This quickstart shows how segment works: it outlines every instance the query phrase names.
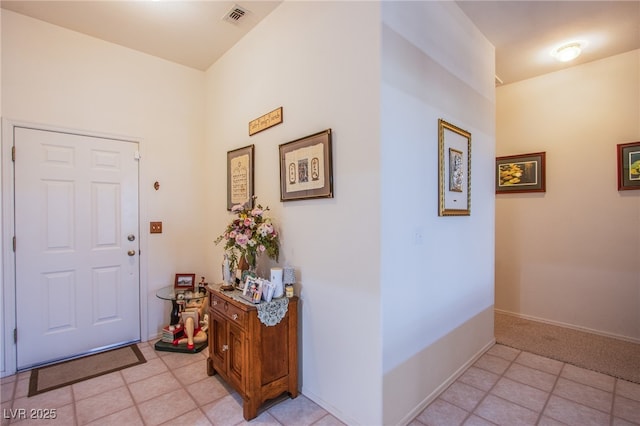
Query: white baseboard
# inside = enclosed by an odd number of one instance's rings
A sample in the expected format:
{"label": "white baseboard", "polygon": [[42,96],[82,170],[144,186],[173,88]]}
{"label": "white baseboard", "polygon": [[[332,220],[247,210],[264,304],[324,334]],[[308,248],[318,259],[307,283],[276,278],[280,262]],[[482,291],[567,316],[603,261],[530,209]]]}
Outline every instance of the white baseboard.
{"label": "white baseboard", "polygon": [[300,393],[313,402],[321,407],[325,410],[330,414],[342,422],[349,425],[357,425],[358,423],[353,419],[351,419],[347,416],[340,410],[328,403],[317,395],[307,390],[303,386]]}
{"label": "white baseboard", "polygon": [[640,339],[610,333],[566,323],[550,320],[528,315],[497,309],[493,310],[498,313],[528,320],[557,326],[598,335],[605,337],[612,338],[629,342],[640,344]]}
{"label": "white baseboard", "polygon": [[[492,339],[470,359],[450,376],[447,380],[441,384],[429,395],[423,400],[403,418],[398,422],[397,426],[406,426],[414,419],[430,404],[436,399],[487,351],[496,344],[495,339]],[[317,395],[303,387],[301,393],[306,397],[324,409],[339,420],[347,424],[352,425],[359,424],[354,420],[349,418],[343,413],[335,407],[325,401]]]}
{"label": "white baseboard", "polygon": [[446,380],[441,384],[429,395],[424,399],[399,422],[397,426],[406,426],[414,419],[430,404],[434,401],[452,384],[471,366],[486,352],[496,343],[495,338],[494,338],[481,349],[470,359],[457,370]]}

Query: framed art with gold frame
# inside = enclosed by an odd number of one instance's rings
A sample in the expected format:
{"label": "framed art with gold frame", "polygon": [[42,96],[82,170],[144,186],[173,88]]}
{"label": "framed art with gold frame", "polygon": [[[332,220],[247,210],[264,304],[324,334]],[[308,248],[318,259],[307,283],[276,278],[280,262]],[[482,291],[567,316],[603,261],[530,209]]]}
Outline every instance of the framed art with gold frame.
{"label": "framed art with gold frame", "polygon": [[470,216],[471,196],[471,133],[439,118],[438,123],[438,137],[439,147],[438,151],[439,173],[439,203],[438,216]]}

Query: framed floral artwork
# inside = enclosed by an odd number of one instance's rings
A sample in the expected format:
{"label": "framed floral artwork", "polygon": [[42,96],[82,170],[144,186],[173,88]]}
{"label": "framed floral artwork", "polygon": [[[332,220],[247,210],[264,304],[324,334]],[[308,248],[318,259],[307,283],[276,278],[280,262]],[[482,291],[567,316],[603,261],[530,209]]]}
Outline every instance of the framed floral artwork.
{"label": "framed floral artwork", "polygon": [[471,133],[439,118],[438,122],[439,160],[439,216],[470,216],[471,194]]}
{"label": "framed floral artwork", "polygon": [[227,210],[231,210],[234,205],[242,205],[251,208],[253,207],[254,185],[254,145],[251,145],[227,152]]}
{"label": "framed floral artwork", "polygon": [[496,157],[496,172],[495,176],[496,188],[496,194],[505,193],[546,192],[546,152],[537,152],[535,153]]}
{"label": "framed floral artwork", "polygon": [[633,190],[640,189],[640,142],[617,144],[618,183],[618,190]]}
{"label": "framed floral artwork", "polygon": [[331,143],[331,128],[284,144],[279,145],[280,165],[280,185],[281,201],[288,201],[315,198],[333,198],[332,148]]}

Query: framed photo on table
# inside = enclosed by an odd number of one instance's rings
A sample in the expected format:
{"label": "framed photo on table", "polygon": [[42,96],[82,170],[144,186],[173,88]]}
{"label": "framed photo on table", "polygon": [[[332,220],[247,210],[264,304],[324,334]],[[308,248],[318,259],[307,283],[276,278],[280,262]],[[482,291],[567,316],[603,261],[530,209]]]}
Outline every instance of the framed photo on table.
{"label": "framed photo on table", "polygon": [[629,190],[640,189],[640,142],[635,142],[631,143],[617,144],[618,181],[618,190]]}
{"label": "framed photo on table", "polygon": [[321,132],[283,144],[279,145],[280,165],[280,183],[281,201],[288,201],[315,198],[333,198],[332,152],[331,139],[331,128]]}
{"label": "framed photo on table", "polygon": [[244,287],[242,293],[243,297],[247,300],[253,303],[260,303],[262,295],[262,279],[255,277],[250,277],[248,276],[245,281]]}
{"label": "framed photo on table", "polygon": [[471,192],[471,134],[464,130],[439,118],[438,122],[439,160],[439,216],[470,216]]}
{"label": "framed photo on table", "polygon": [[174,289],[177,291],[191,291],[194,289],[195,279],[195,274],[176,274],[175,277]]}
{"label": "framed photo on table", "polygon": [[539,152],[535,153],[496,157],[496,194],[505,193],[546,192],[546,152]]}
{"label": "framed photo on table", "polygon": [[253,208],[254,184],[254,145],[251,145],[227,152],[227,210],[231,210],[234,205],[245,205],[249,208]]}

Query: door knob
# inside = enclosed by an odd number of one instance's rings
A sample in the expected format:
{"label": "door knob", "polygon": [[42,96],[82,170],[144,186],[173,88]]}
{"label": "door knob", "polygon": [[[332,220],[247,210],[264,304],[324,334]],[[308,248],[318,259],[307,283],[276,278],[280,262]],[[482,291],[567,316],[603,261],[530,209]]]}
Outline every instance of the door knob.
{"label": "door knob", "polygon": [[126,253],[130,256],[134,256],[136,252],[134,251],[136,250],[130,250]]}

